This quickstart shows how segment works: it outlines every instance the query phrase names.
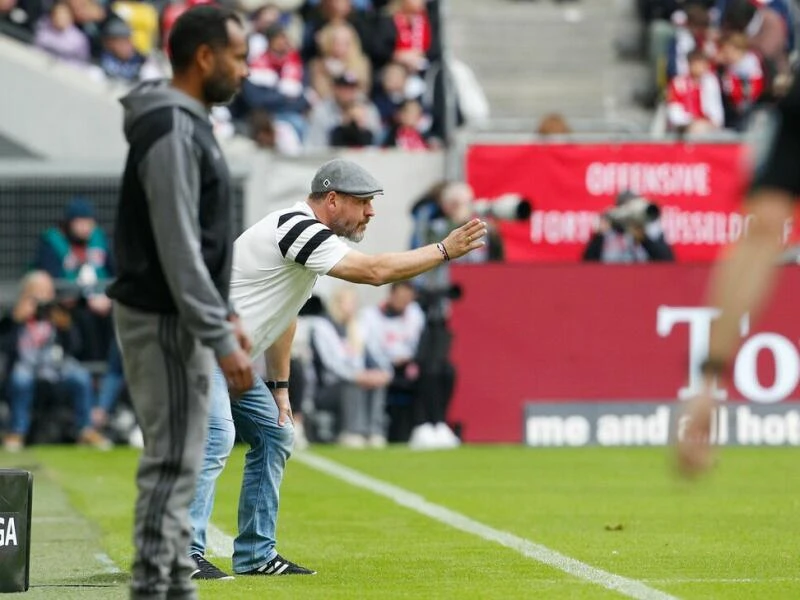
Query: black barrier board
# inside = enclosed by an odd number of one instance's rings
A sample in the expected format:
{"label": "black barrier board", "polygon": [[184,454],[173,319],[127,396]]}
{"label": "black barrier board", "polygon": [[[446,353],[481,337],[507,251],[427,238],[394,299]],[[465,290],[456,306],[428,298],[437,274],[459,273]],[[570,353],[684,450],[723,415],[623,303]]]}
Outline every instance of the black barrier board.
{"label": "black barrier board", "polygon": [[23,592],[29,590],[30,553],[32,496],[32,474],[28,471],[9,469],[0,469],[0,593]]}

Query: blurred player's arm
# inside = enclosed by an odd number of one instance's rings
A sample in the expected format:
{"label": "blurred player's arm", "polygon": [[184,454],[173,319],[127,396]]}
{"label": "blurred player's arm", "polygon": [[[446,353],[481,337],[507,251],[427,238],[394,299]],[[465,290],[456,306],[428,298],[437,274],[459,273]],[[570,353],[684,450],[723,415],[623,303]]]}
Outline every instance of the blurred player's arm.
{"label": "blurred player's arm", "polygon": [[139,167],[139,177],[146,194],[155,243],[164,275],[178,309],[181,320],[188,330],[204,344],[212,348],[218,357],[228,356],[239,348],[232,325],[228,320],[229,308],[216,289],[201,254],[199,215],[200,180],[199,160],[190,136],[173,130],[154,144]]}
{"label": "blurred player's arm", "polygon": [[[274,381],[288,381],[290,374],[291,351],[297,325],[297,319],[294,319],[286,330],[265,352],[268,379]],[[279,410],[278,424],[282,426],[287,420],[291,421],[291,411],[288,388],[278,388],[271,391]]]}
{"label": "blurred player's arm", "polygon": [[[444,261],[444,256],[435,243],[415,249],[403,252],[368,255],[352,250],[327,273],[331,276],[355,283],[363,283],[377,286],[397,281],[409,279],[435,268]],[[450,259],[458,258],[485,244],[484,238],[487,232],[486,225],[478,219],[474,219],[466,224],[452,231],[442,243]]]}

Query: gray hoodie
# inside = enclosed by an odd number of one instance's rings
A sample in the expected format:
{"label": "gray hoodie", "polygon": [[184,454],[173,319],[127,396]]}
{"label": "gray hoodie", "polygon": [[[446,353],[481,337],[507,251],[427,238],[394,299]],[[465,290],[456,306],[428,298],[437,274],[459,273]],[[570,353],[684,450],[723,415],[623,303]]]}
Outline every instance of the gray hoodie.
{"label": "gray hoodie", "polygon": [[125,110],[124,130],[130,146],[121,189],[114,248],[119,275],[108,294],[124,305],[151,313],[163,314],[178,313],[181,321],[190,333],[223,357],[238,347],[228,315],[232,312],[228,300],[234,234],[230,177],[223,155],[214,137],[206,106],[163,81],[142,83],[121,100]]}

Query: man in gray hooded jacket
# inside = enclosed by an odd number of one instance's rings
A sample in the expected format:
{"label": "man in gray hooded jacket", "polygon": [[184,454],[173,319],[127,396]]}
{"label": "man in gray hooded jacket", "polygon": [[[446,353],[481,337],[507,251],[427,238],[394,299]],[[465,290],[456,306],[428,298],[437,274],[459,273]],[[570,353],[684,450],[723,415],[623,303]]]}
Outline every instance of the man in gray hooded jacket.
{"label": "man in gray hooded jacket", "polygon": [[194,599],[198,595],[190,577],[196,566],[187,556],[190,528],[187,515],[203,453],[207,425],[209,382],[215,356],[232,391],[243,391],[252,387],[252,369],[248,354],[249,344],[228,301],[231,267],[233,228],[229,176],[225,161],[213,135],[207,112],[212,105],[230,101],[247,75],[245,33],[239,18],[226,10],[205,5],[186,12],[176,21],[168,45],[174,74],[173,81],[144,84],[123,99],[126,134],[130,147],[123,177],[116,226],[115,253],[119,274],[108,295],[115,300],[115,322],[131,397],[143,432],[145,445],[138,468],[134,534],[135,552],[130,596],[135,599]]}

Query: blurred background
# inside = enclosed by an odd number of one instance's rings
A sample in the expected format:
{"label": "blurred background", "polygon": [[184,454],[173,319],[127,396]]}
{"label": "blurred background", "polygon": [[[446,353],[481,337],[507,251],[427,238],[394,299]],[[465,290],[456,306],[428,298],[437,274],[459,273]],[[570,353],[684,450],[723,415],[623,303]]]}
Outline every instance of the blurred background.
{"label": "blurred background", "polygon": [[[250,78],[231,106],[215,108],[210,117],[233,170],[238,228],[245,229],[270,211],[304,199],[316,167],[336,155],[356,160],[383,181],[387,192],[362,246],[366,252],[394,251],[438,241],[453,227],[478,214],[491,226],[488,245],[465,260],[390,289],[347,288],[324,279],[304,311],[292,369],[292,397],[303,426],[298,443],[335,443],[354,448],[406,442],[419,449],[456,447],[462,442],[514,442],[537,446],[666,444],[676,401],[692,394],[714,311],[702,304],[709,266],[722,249],[746,233],[748,220],[740,202],[774,123],[772,108],[791,80],[800,11],[793,0],[226,0],[244,16],[250,33]],[[0,388],[5,450],[15,451],[27,444],[74,441],[100,448],[142,442],[127,397],[104,289],[113,276],[114,213],[126,147],[118,98],[140,81],[171,76],[163,45],[180,13],[207,0],[0,0],[0,309]],[[727,443],[800,444],[790,422],[800,376],[795,310],[783,294],[756,329],[744,322],[733,386],[719,395],[745,401],[724,414]],[[355,420],[343,419],[342,399],[356,397]],[[786,223],[787,263],[794,263],[792,223]]]}

